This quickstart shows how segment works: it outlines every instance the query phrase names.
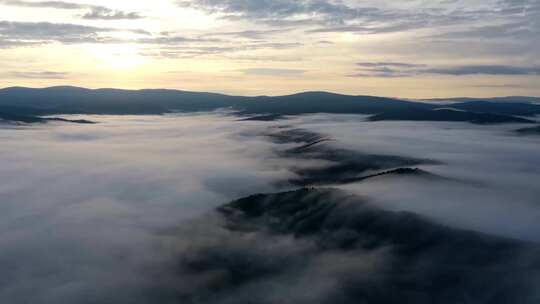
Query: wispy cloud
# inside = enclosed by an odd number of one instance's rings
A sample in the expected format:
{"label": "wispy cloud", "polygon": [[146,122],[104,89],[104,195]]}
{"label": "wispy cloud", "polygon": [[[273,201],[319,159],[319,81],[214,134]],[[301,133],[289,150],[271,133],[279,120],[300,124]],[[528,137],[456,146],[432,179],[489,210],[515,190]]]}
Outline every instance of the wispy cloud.
{"label": "wispy cloud", "polygon": [[82,15],[82,19],[97,20],[121,20],[125,19],[129,20],[140,19],[145,18],[138,13],[134,12],[125,12],[116,10],[112,10],[104,7],[94,7],[89,12]]}
{"label": "wispy cloud", "polygon": [[433,66],[418,64],[395,62],[362,62],[357,63],[358,71],[348,76],[353,77],[409,77],[421,75],[432,74],[455,76],[480,75],[499,75],[508,76],[531,75],[540,75],[540,66],[495,65],[473,65],[451,66]]}
{"label": "wispy cloud", "polygon": [[39,79],[66,79],[69,75],[70,74],[65,72],[43,71],[10,71],[12,72],[8,72],[6,76],[13,78]]}
{"label": "wispy cloud", "polygon": [[147,33],[141,30],[126,30],[115,28],[98,27],[68,23],[34,22],[20,22],[0,21],[0,38],[4,41],[8,41],[8,46],[43,44],[53,42],[58,42],[67,44],[82,43],[95,43],[118,42],[120,39],[107,35],[116,32],[129,32],[141,35],[146,35]]}
{"label": "wispy cloud", "polygon": [[0,5],[14,6],[36,8],[48,8],[70,10],[89,10],[81,16],[84,19],[111,20],[134,19],[139,19],[144,18],[139,13],[133,12],[126,12],[119,10],[115,10],[107,7],[88,4],[77,3],[61,1],[35,1],[13,0],[0,0]]}
{"label": "wispy cloud", "polygon": [[158,48],[150,48],[140,53],[145,56],[159,58],[190,58],[204,56],[215,55],[226,56],[227,54],[236,53],[244,51],[267,50],[283,50],[303,46],[299,43],[279,43],[257,42],[252,42],[244,43],[240,42],[228,43],[224,41],[220,41],[216,43],[205,44],[197,43],[191,44],[187,42],[201,42],[196,40],[186,40],[182,46],[167,40],[160,41],[160,40],[147,39],[149,40],[141,40],[153,44],[157,44]]}
{"label": "wispy cloud", "polygon": [[248,75],[267,76],[285,76],[283,77],[299,76],[304,74],[308,71],[304,70],[296,69],[290,69],[268,68],[251,68],[249,69],[245,69],[239,70],[242,72]]}

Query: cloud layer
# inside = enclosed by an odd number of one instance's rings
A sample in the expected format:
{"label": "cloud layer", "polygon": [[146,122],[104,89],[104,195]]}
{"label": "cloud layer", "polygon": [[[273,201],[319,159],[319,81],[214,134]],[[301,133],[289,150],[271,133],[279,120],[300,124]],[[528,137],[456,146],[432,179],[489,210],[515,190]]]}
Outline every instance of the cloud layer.
{"label": "cloud layer", "polygon": [[540,194],[538,189],[533,181],[537,179],[540,171],[540,159],[535,151],[540,143],[538,138],[516,136],[513,130],[519,127],[514,125],[485,127],[459,123],[367,122],[358,121],[358,117],[316,115],[298,120],[300,126],[329,136],[335,139],[338,145],[364,152],[411,157],[420,157],[441,161],[443,165],[419,166],[440,176],[451,178],[457,182],[426,181],[422,179],[394,178],[378,178],[355,184],[344,186],[347,190],[370,197],[389,209],[411,211],[425,215],[449,225],[515,238],[540,241],[538,219],[540,211],[536,197]]}
{"label": "cloud layer", "polygon": [[[0,266],[0,302],[17,303],[41,301],[59,303],[119,302],[150,303],[159,300],[175,302],[178,295],[191,296],[206,292],[211,295],[222,295],[219,290],[231,288],[219,301],[257,298],[280,302],[275,293],[260,293],[271,287],[290,292],[293,299],[310,303],[322,298],[337,299],[335,283],[346,279],[353,269],[365,283],[373,282],[373,275],[385,273],[388,257],[384,251],[348,253],[319,252],[318,243],[287,237],[278,237],[261,233],[241,235],[222,229],[224,223],[210,211],[231,200],[256,193],[281,191],[285,181],[294,180],[299,169],[316,170],[329,166],[329,161],[310,157],[290,159],[278,156],[304,143],[269,141],[267,134],[288,128],[305,128],[329,137],[327,145],[363,154],[429,158],[443,163],[420,166],[447,179],[380,177],[342,187],[361,195],[377,206],[385,209],[418,213],[445,225],[538,242],[539,215],[537,180],[540,169],[537,138],[512,134],[513,126],[481,126],[457,123],[433,123],[367,122],[357,115],[310,115],[276,122],[236,121],[236,117],[215,113],[211,114],[134,117],[84,117],[100,123],[95,125],[71,125],[60,123],[32,126],[2,125],[0,132],[1,147],[0,186]],[[261,278],[254,282],[228,280],[232,270],[241,278]],[[311,292],[315,276],[317,281],[318,292]],[[236,290],[229,284],[239,284]]]}
{"label": "cloud layer", "polygon": [[0,302],[21,303],[37,300],[56,303],[119,302],[137,303],[138,292],[152,284],[152,274],[144,267],[154,267],[168,260],[167,251],[162,249],[161,235],[186,220],[205,213],[224,202],[255,192],[271,192],[275,181],[287,176],[288,172],[261,167],[262,159],[271,156],[269,144],[257,139],[240,136],[232,119],[219,115],[201,115],[189,117],[94,117],[100,124],[88,126],[57,124],[29,127],[0,126],[0,138],[3,143],[0,153],[2,159],[0,195],[2,202],[0,209],[0,246],[5,249],[0,253],[2,273],[0,280]]}
{"label": "cloud layer", "polygon": [[439,67],[417,64],[393,62],[361,62],[357,63],[358,69],[358,73],[351,74],[350,77],[412,77],[422,75],[443,75],[456,76],[479,75],[501,75],[505,76],[528,75],[540,75],[540,66],[522,66],[500,65],[476,65],[454,66],[443,66]]}

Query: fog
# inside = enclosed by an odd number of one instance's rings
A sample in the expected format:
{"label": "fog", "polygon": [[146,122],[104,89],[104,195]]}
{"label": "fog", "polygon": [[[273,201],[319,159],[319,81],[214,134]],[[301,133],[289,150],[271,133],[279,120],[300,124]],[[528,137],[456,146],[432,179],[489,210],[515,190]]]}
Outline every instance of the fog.
{"label": "fog", "polygon": [[418,166],[428,171],[450,179],[446,181],[417,178],[378,178],[340,187],[355,193],[368,196],[385,208],[393,210],[404,210],[422,214],[455,227],[469,229],[513,238],[540,241],[540,136],[517,136],[513,131],[523,126],[517,125],[477,125],[465,123],[401,122],[365,122],[358,116],[312,115],[294,119],[294,125],[327,135],[335,139],[335,144],[362,152],[426,158],[442,162],[440,165]]}
{"label": "fog", "polygon": [[[0,303],[151,303],[163,298],[163,304],[172,298],[166,293],[192,294],[193,290],[211,288],[210,278],[182,273],[181,261],[202,259],[200,250],[213,249],[212,254],[204,253],[204,259],[228,262],[227,267],[249,267],[237,261],[253,261],[262,273],[291,268],[294,274],[256,282],[219,300],[232,303],[264,296],[271,304],[284,300],[269,291],[273,288],[292,294],[291,303],[316,303],[321,294],[333,294],[336,281],[331,278],[339,274],[350,274],[349,268],[362,272],[362,283],[386,265],[386,252],[367,253],[359,256],[317,252],[310,241],[294,240],[288,236],[248,235],[241,238],[222,229],[222,220],[211,211],[232,200],[257,193],[271,193],[294,188],[286,183],[295,177],[291,167],[318,167],[329,163],[312,159],[283,159],[278,152],[296,145],[272,142],[264,135],[276,127],[302,128],[323,134],[332,140],[323,144],[371,154],[430,159],[441,164],[419,165],[422,169],[446,178],[433,180],[419,177],[384,176],[338,187],[366,198],[377,206],[390,210],[404,210],[424,215],[442,224],[513,238],[540,242],[540,153],[540,138],[514,135],[515,125],[483,126],[462,123],[366,122],[361,115],[307,115],[274,122],[241,122],[226,113],[217,112],[194,115],[138,116],[82,116],[99,123],[92,125],[57,123],[30,125],[0,125],[0,274]],[[310,291],[313,284],[318,285],[319,293]],[[315,275],[325,279],[311,280]],[[338,259],[341,264],[330,267]],[[309,260],[301,259],[309,253]]]}
{"label": "fog", "polygon": [[288,175],[286,171],[272,170],[263,166],[263,160],[272,156],[271,145],[260,138],[241,136],[243,126],[234,123],[234,118],[218,113],[192,116],[138,117],[84,117],[100,123],[95,125],[57,124],[0,127],[0,249],[0,303],[28,303],[37,301],[45,303],[105,303],[128,300],[151,279],[141,273],[147,261],[162,259],[166,255],[155,250],[160,234],[184,221],[198,216],[230,200],[254,193],[276,191],[272,184]]}

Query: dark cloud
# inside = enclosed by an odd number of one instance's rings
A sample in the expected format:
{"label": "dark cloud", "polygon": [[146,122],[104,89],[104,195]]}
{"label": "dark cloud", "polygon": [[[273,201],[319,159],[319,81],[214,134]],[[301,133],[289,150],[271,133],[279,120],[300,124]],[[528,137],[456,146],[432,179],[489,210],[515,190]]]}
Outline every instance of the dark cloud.
{"label": "dark cloud", "polygon": [[533,66],[529,67],[523,66],[490,65],[489,65],[473,65],[469,66],[462,66],[443,68],[430,68],[423,71],[423,73],[440,74],[457,76],[482,74],[487,75],[540,75],[540,66]]}
{"label": "dark cloud", "polygon": [[409,77],[432,74],[456,76],[479,75],[499,75],[508,76],[531,75],[540,75],[540,66],[523,66],[501,65],[475,65],[453,66],[440,67],[418,64],[391,62],[362,62],[356,64],[360,67],[358,73],[351,74],[350,77]]}

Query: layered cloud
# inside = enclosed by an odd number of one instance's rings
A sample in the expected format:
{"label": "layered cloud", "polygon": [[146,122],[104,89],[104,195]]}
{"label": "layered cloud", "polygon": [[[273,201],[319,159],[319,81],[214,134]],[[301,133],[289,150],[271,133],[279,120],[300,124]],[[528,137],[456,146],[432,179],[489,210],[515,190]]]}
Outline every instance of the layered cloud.
{"label": "layered cloud", "polygon": [[535,18],[539,10],[539,4],[534,1],[479,1],[472,3],[465,3],[461,1],[436,1],[427,5],[411,2],[402,4],[368,1],[360,3],[356,1],[306,0],[296,1],[285,0],[275,1],[247,1],[213,0],[184,0],[176,2],[182,7],[191,7],[232,19],[243,18],[251,21],[275,25],[289,24],[299,26],[321,26],[310,31],[313,32],[344,32],[367,33],[399,32],[417,29],[468,24],[478,24],[485,23],[487,27],[491,22],[498,23],[501,28],[511,30],[516,28],[516,20],[520,20],[519,24],[522,28],[531,27],[527,30],[538,30],[538,23]]}
{"label": "layered cloud", "polygon": [[494,75],[505,76],[528,75],[540,75],[540,66],[522,66],[500,65],[475,65],[453,66],[431,66],[419,64],[392,62],[362,62],[357,63],[358,69],[358,73],[348,75],[352,77],[411,77],[428,74],[437,75],[463,76],[472,75]]}
{"label": "layered cloud", "polygon": [[143,31],[139,30],[126,30],[115,28],[96,27],[69,23],[33,22],[18,22],[0,21],[0,37],[6,41],[6,46],[43,44],[53,42],[57,42],[67,44],[96,43],[118,42],[120,39],[112,37],[111,34],[122,32],[129,32],[135,34],[147,34]]}
{"label": "layered cloud", "polygon": [[18,78],[45,79],[66,79],[69,75],[70,74],[64,72],[46,71],[26,71],[22,72],[12,71],[4,75],[0,74],[0,77],[14,77]]}
{"label": "layered cloud", "polygon": [[[428,97],[425,88],[437,87],[440,95],[450,95],[457,90],[462,91],[458,95],[480,94],[489,95],[537,95],[539,89],[532,84],[538,79],[537,68],[540,64],[536,50],[540,47],[540,9],[537,1],[484,0],[470,1],[387,1],[285,0],[273,1],[259,0],[241,1],[219,0],[160,0],[153,4],[124,1],[109,4],[105,2],[0,0],[4,13],[0,13],[0,48],[5,61],[11,61],[19,52],[38,57],[50,55],[46,66],[30,66],[28,70],[54,70],[53,62],[71,58],[70,67],[58,67],[70,71],[76,85],[87,86],[78,75],[87,75],[91,79],[106,79],[118,65],[114,62],[128,62],[120,65],[137,69],[137,80],[126,77],[133,87],[142,88],[149,79],[157,86],[189,89],[220,90],[235,94],[242,93],[229,87],[238,80],[238,74],[228,71],[261,69],[260,59],[268,59],[263,68],[277,70],[316,70],[310,78],[300,78],[286,86],[278,84],[282,74],[275,74],[275,82],[268,84],[269,75],[262,73],[244,73],[242,80],[251,84],[241,89],[246,94],[284,94],[302,90],[330,90],[357,94],[384,95],[391,86],[399,86],[398,92],[407,92],[404,97]],[[201,74],[219,75],[229,81],[216,88],[209,87],[210,83],[185,84],[156,73],[164,69],[184,70],[187,65],[191,71],[188,79],[195,79]],[[434,74],[442,76],[475,75],[475,80],[459,81],[452,77],[438,77],[408,85],[389,79],[404,76],[412,79]],[[93,60],[96,52],[108,66],[101,67],[108,71],[97,78],[97,73],[82,62],[72,63],[78,58]],[[354,71],[356,62],[403,63],[420,66],[411,67],[384,65]],[[526,83],[521,87],[500,87],[500,82],[512,83],[517,81]],[[498,85],[497,94],[488,89],[487,85]],[[385,78],[384,82],[371,78]],[[10,84],[18,85],[14,78]]]}

